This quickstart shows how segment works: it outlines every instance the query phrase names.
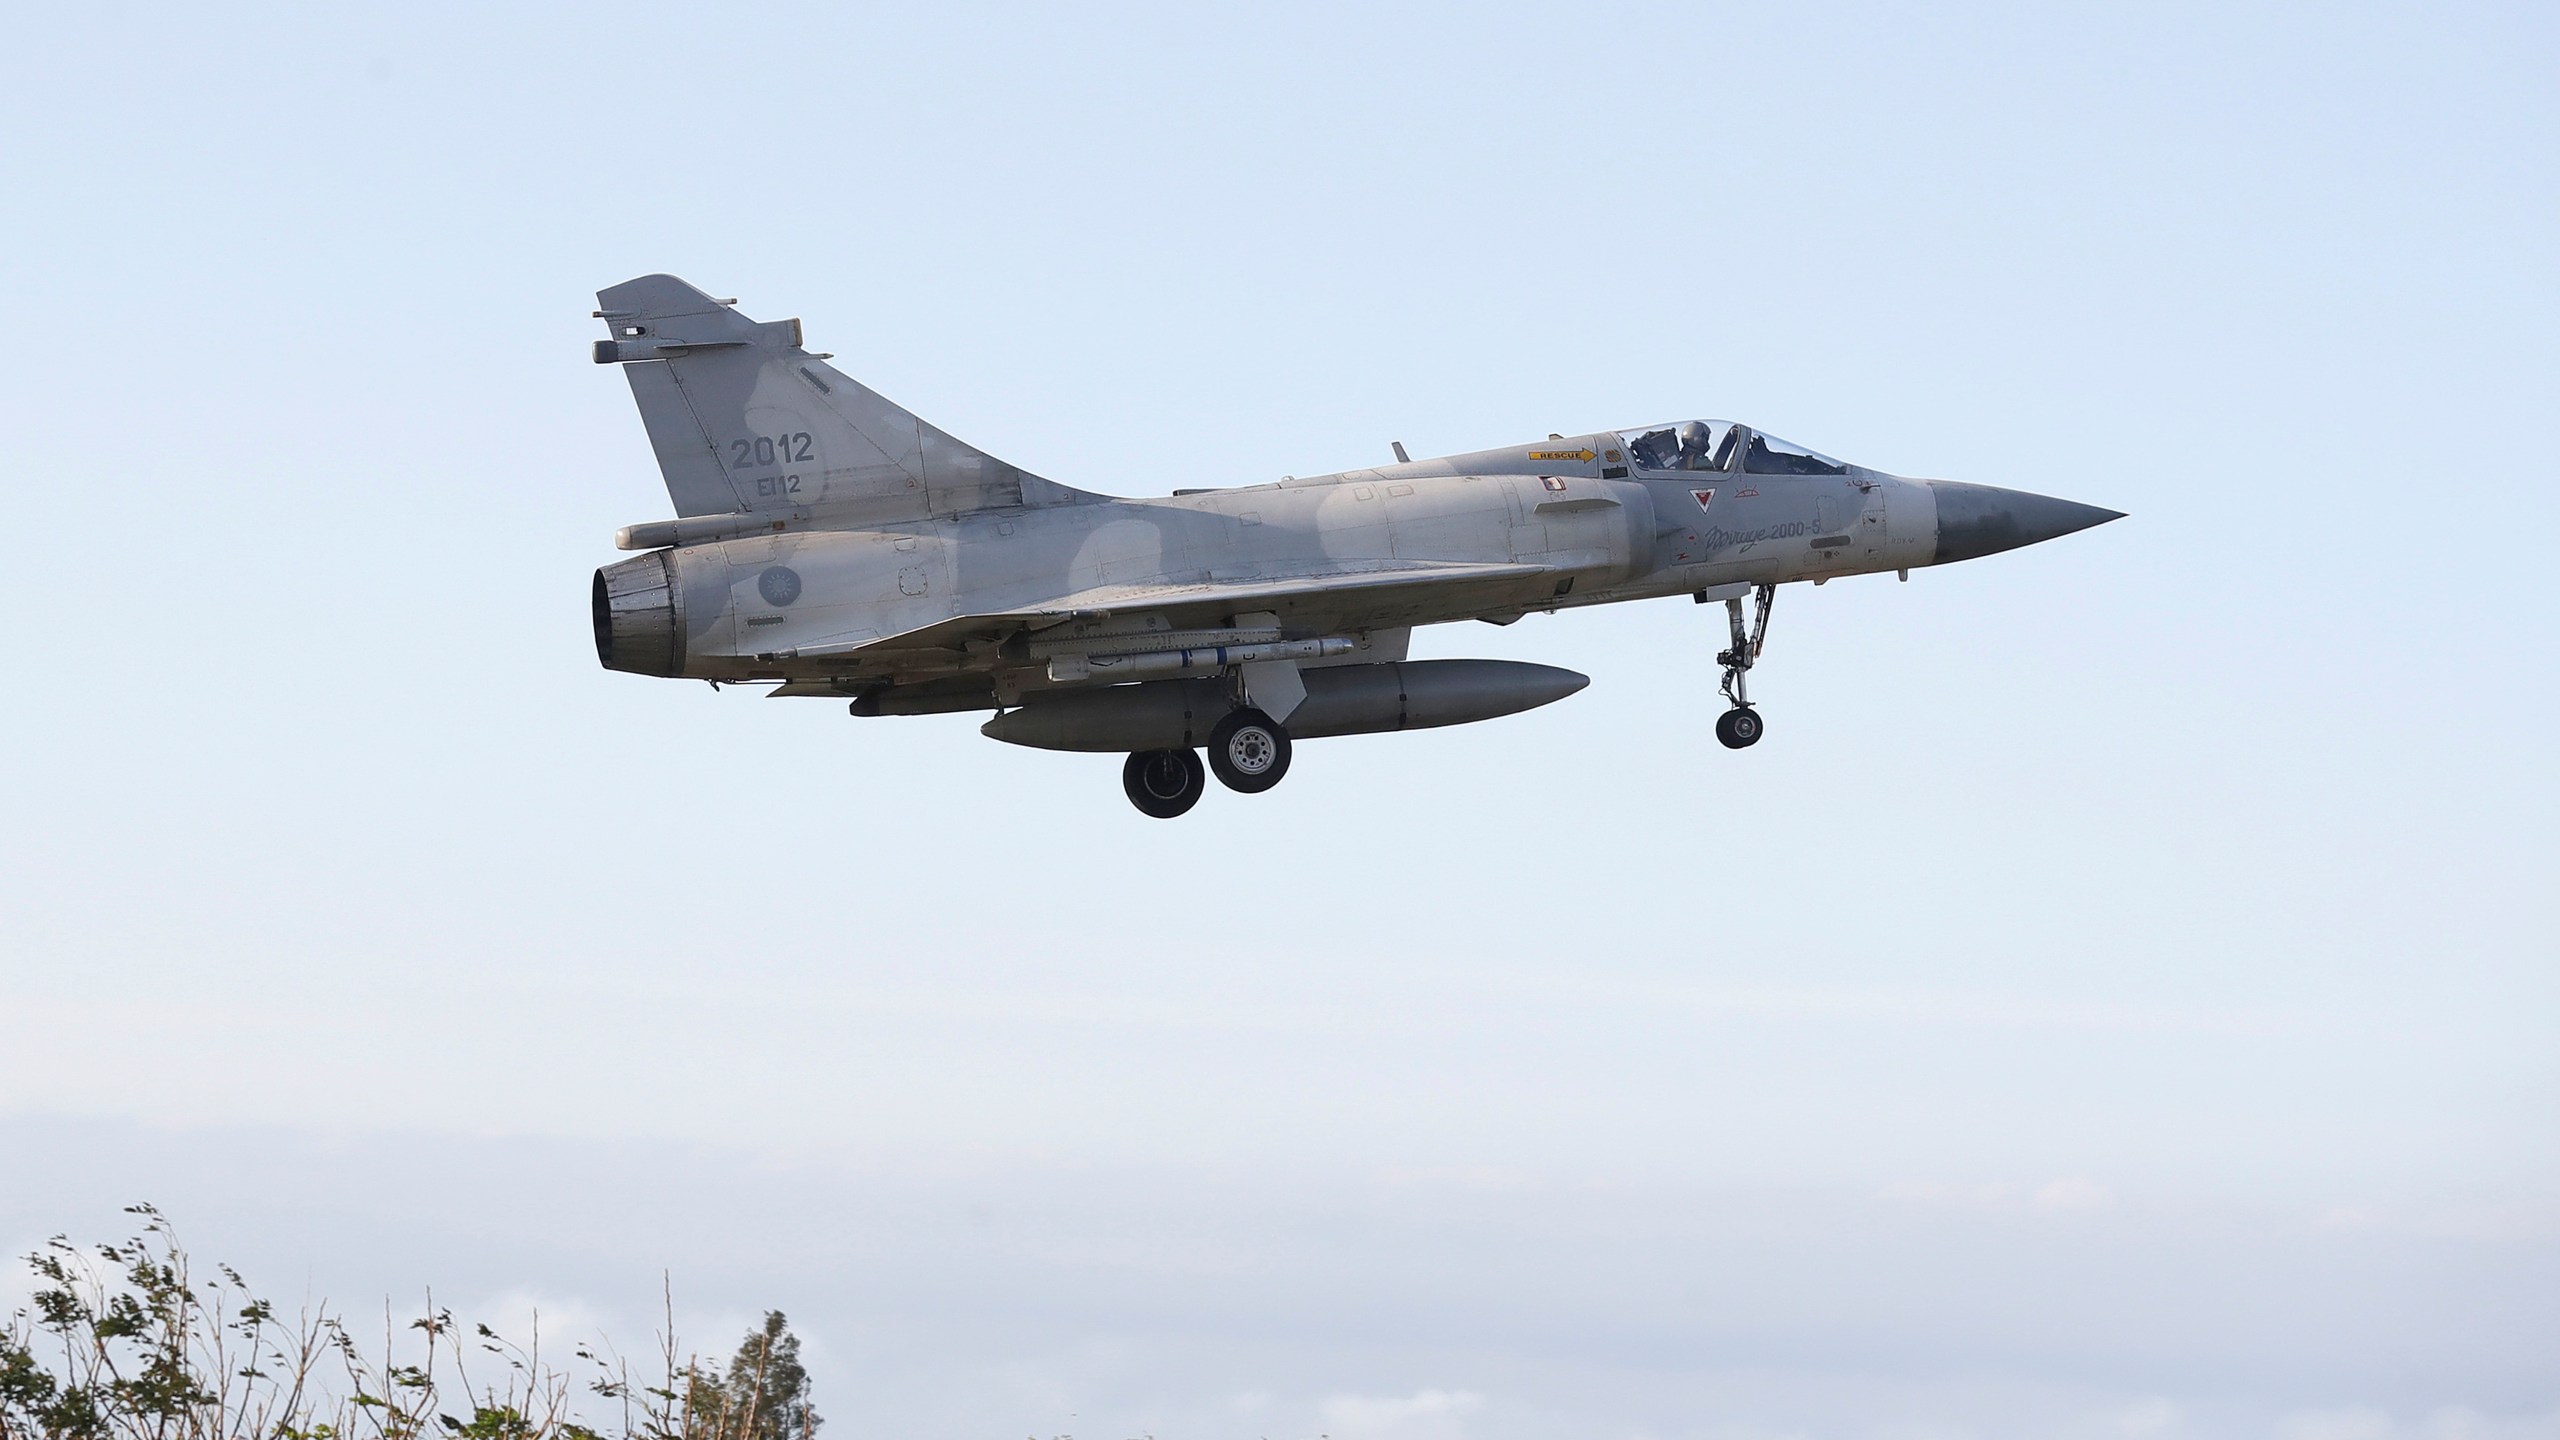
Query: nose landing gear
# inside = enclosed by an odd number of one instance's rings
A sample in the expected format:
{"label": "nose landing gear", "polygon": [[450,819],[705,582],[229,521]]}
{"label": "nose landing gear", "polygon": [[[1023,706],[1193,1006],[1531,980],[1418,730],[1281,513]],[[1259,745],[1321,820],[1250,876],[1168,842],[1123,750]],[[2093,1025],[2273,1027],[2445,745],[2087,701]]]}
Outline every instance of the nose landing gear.
{"label": "nose landing gear", "polygon": [[1716,722],[1715,733],[1721,744],[1736,750],[1757,743],[1765,726],[1747,696],[1747,672],[1754,666],[1763,646],[1776,586],[1768,583],[1754,589],[1752,623],[1746,632],[1743,601],[1738,597],[1726,599],[1732,645],[1715,657],[1723,672],[1721,689],[1731,708]]}

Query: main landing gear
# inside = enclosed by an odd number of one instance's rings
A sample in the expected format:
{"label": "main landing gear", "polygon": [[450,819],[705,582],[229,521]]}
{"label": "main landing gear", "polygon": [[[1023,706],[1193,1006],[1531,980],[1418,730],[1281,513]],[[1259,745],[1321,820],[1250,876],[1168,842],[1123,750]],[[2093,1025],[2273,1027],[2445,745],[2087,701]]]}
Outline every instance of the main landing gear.
{"label": "main landing gear", "polygon": [[1247,708],[1232,712],[1212,729],[1207,750],[1209,768],[1225,786],[1240,793],[1255,794],[1270,790],[1285,776],[1292,758],[1292,745],[1285,728],[1258,709]]}
{"label": "main landing gear", "polygon": [[1246,708],[1231,712],[1214,727],[1208,739],[1205,767],[1200,754],[1184,747],[1129,754],[1123,768],[1124,792],[1140,811],[1159,820],[1178,817],[1193,807],[1205,791],[1206,777],[1212,773],[1229,789],[1249,795],[1264,792],[1278,784],[1289,768],[1293,748],[1287,730],[1258,709]]}
{"label": "main landing gear", "polygon": [[1174,819],[1191,809],[1205,791],[1206,771],[1198,755],[1189,749],[1167,749],[1129,754],[1123,766],[1123,789],[1132,803],[1145,814],[1158,819]]}
{"label": "main landing gear", "polygon": [[1728,748],[1742,749],[1759,741],[1765,725],[1747,696],[1747,674],[1761,653],[1776,586],[1763,584],[1754,590],[1752,623],[1746,633],[1743,602],[1739,597],[1726,599],[1731,639],[1731,647],[1717,655],[1717,663],[1723,667],[1722,691],[1730,706],[1715,724],[1716,738]]}

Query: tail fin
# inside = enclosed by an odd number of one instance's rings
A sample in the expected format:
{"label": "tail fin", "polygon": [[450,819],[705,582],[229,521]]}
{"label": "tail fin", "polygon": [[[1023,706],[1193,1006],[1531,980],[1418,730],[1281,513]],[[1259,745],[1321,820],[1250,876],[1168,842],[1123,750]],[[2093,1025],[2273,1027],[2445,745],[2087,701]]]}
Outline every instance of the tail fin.
{"label": "tail fin", "polygon": [[599,315],[614,336],[595,345],[596,363],[623,365],[679,516],[818,509],[871,523],[995,508],[1065,504],[1090,497],[993,458],[918,419],[801,348],[800,321],[756,322],[676,277],[650,274],[599,292]]}

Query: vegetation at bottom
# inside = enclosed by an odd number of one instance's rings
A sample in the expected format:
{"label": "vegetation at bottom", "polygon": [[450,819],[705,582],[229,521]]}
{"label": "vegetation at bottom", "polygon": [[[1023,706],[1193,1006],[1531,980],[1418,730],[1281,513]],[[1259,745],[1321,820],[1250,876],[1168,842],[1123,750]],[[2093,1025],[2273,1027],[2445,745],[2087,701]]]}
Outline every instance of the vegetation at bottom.
{"label": "vegetation at bottom", "polygon": [[0,1440],[809,1440],[820,1427],[798,1342],[781,1312],[768,1312],[724,1367],[682,1352],[670,1319],[641,1375],[609,1345],[573,1345],[565,1358],[545,1353],[537,1321],[521,1343],[483,1324],[464,1324],[432,1301],[404,1324],[386,1312],[378,1343],[321,1303],[285,1317],[226,1264],[200,1276],[166,1219],[151,1206],[135,1206],[140,1233],[122,1242],[82,1248],[58,1237],[25,1258],[37,1284],[29,1306],[14,1313],[0,1336]]}

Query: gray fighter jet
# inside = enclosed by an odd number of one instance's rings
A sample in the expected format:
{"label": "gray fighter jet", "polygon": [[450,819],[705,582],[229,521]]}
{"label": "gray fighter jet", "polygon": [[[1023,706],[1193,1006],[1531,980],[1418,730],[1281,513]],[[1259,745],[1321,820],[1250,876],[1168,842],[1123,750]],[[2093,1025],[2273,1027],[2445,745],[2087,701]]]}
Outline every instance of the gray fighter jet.
{"label": "gray fighter jet", "polygon": [[844,699],[857,717],[995,711],[981,732],[1010,744],[1124,755],[1124,792],[1146,814],[1168,819],[1192,808],[1213,772],[1228,789],[1258,794],[1287,774],[1294,740],[1475,722],[1553,703],[1589,683],[1570,670],[1502,660],[1407,660],[1412,627],[1674,596],[1726,607],[1721,739],[1739,750],[1763,733],[1745,682],[1760,654],[1777,585],[1963,561],[2119,519],[2116,511],[2014,490],[1901,477],[1840,461],[1738,423],[1706,420],[1563,437],[1486,451],[1386,466],[1134,500],[1069,488],[992,457],[918,419],[802,348],[800,321],[757,322],[677,278],[653,274],[602,290],[596,362],[624,368],[679,518],[623,528],[617,546],[650,553],[596,571],[591,612],[600,659],[608,669],[715,682],[779,682],[772,695]]}

